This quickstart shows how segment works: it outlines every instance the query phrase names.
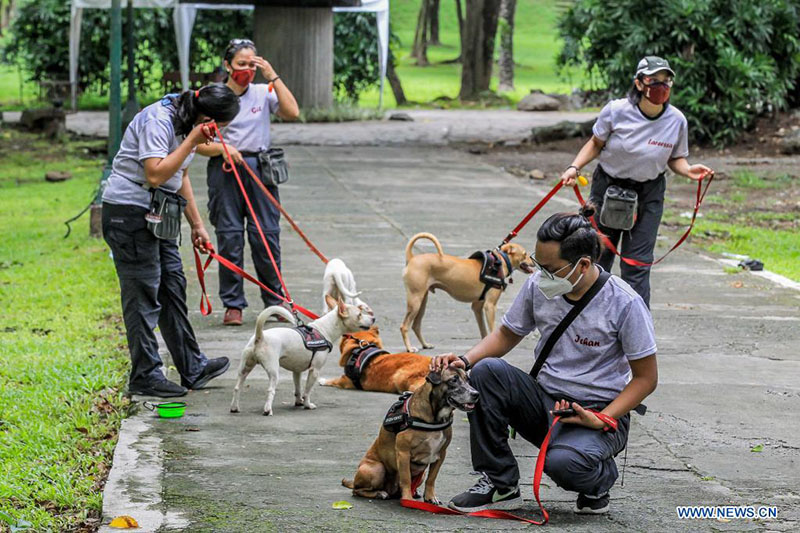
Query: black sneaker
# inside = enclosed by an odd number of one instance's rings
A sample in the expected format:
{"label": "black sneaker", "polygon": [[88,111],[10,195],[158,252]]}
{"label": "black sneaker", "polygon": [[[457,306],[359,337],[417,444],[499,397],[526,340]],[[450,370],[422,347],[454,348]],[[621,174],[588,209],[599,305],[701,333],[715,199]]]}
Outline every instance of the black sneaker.
{"label": "black sneaker", "polygon": [[164,398],[168,398],[185,396],[188,392],[187,388],[165,379],[145,384],[129,385],[128,391],[128,395],[152,396]]}
{"label": "black sneaker", "polygon": [[450,508],[463,512],[471,512],[489,509],[508,510],[516,510],[523,506],[523,500],[518,487],[512,490],[501,491],[496,488],[486,474],[484,473],[481,478],[473,487],[451,499],[449,503]]}
{"label": "black sneaker", "polygon": [[575,513],[582,514],[603,514],[608,513],[610,497],[608,492],[603,495],[596,497],[583,494],[579,494],[574,511]]}
{"label": "black sneaker", "polygon": [[221,375],[228,370],[230,363],[229,359],[226,357],[218,357],[220,358],[209,359],[206,366],[193,384],[189,384],[184,380],[182,380],[182,384],[188,388],[194,390],[202,389],[209,381]]}

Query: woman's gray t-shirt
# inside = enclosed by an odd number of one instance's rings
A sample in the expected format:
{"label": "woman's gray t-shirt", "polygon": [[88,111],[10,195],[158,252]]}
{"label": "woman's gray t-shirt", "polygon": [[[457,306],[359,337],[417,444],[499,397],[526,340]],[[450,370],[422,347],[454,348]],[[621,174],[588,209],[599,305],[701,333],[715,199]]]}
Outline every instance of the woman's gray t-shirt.
{"label": "woman's gray t-shirt", "polygon": [[240,95],[240,111],[236,116],[222,131],[224,141],[234,147],[241,152],[250,152],[254,153],[266,150],[270,147],[270,121],[271,115],[277,112],[279,104],[278,98],[275,90],[270,91],[268,84],[250,84],[245,92]]}
{"label": "woman's gray t-shirt", "polygon": [[[144,168],[144,160],[151,158],[164,158],[177,149],[180,143],[175,134],[172,119],[176,111],[173,99],[170,95],[146,107],[136,115],[125,131],[119,150],[112,163],[112,170],[103,193],[103,201],[112,204],[134,205],[149,208],[150,200],[150,192],[141,186],[146,183]],[[194,157],[194,149],[173,176],[159,187],[171,192],[177,192],[182,183],[183,172]]]}
{"label": "woman's gray t-shirt", "polygon": [[[652,317],[643,300],[625,281],[613,275],[559,338],[537,376],[538,383],[551,395],[557,398],[561,396],[577,400],[609,402],[615,399],[631,379],[631,370],[628,362],[657,353]],[[538,357],[551,333],[571,309],[573,304],[563,296],[547,300],[537,287],[541,273],[537,272],[530,276],[502,320],[503,325],[518,336],[526,336],[536,328],[541,336],[533,354]]]}
{"label": "woman's gray t-shirt", "polygon": [[688,156],[688,128],[686,119],[682,112],[671,105],[666,105],[661,115],[655,118],[647,117],[638,106],[624,98],[611,101],[602,109],[593,127],[593,135],[606,143],[597,160],[606,173],[613,177],[643,182],[655,179],[667,169],[668,162],[672,159]]}

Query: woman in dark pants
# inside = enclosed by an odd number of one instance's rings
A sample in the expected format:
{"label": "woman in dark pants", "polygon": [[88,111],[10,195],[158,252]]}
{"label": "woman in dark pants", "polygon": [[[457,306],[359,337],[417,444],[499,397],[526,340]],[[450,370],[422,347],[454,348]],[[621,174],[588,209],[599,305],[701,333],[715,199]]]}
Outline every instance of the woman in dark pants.
{"label": "woman in dark pants", "polygon": [[[565,185],[573,186],[581,168],[596,158],[600,161],[593,175],[590,200],[602,210],[606,190],[613,184],[638,194],[638,217],[629,232],[600,225],[600,229],[616,247],[622,237],[621,253],[624,257],[652,264],[657,235],[663,211],[666,186],[665,172],[668,167],[675,173],[698,181],[713,171],[705,165],[688,163],[688,127],[684,115],[669,103],[670,90],[673,84],[674,73],[666,60],[655,56],[647,56],[639,62],[630,92],[626,98],[611,101],[602,110],[593,128],[593,135],[561,177]],[[650,306],[650,267],[631,265],[621,261],[621,276]],[[605,249],[598,263],[606,270],[610,272],[615,256],[611,250]]]}
{"label": "woman in dark pants", "polygon": [[[226,86],[218,85],[168,96],[142,110],[126,129],[103,195],[103,234],[111,249],[120,284],[123,313],[132,364],[129,385],[129,394],[169,397],[186,395],[187,389],[199,389],[229,368],[229,360],[224,357],[209,359],[201,352],[189,321],[186,300],[186,282],[176,239],[159,238],[148,226],[148,222],[159,222],[152,227],[159,228],[169,220],[151,214],[151,201],[163,195],[171,199],[174,205],[185,205],[185,215],[191,226],[192,245],[205,252],[210,241],[195,203],[187,169],[198,144],[204,143],[210,132],[204,121],[211,119],[223,123],[231,120],[239,110],[238,97]],[[165,379],[154,328],[158,326],[181,378],[181,386]],[[179,227],[179,211],[173,222]]]}
{"label": "woman in dark pants", "polygon": [[[279,212],[252,181],[243,167],[243,161],[256,173],[261,176],[258,154],[270,148],[270,117],[273,112],[286,121],[298,118],[299,110],[295,98],[268,62],[257,55],[253,42],[245,39],[234,39],[229,44],[224,55],[224,66],[229,75],[226,84],[241,100],[241,111],[222,131],[231,159],[236,164],[244,186],[278,267],[280,269]],[[198,148],[198,152],[210,158],[207,169],[210,220],[215,229],[218,253],[239,266],[244,268],[245,220],[247,221],[247,237],[258,279],[278,294],[282,292],[277,274],[269,259],[257,229],[233,174],[223,170],[224,161],[227,157],[221,143],[211,143]],[[242,325],[242,309],[247,306],[242,277],[225,270],[220,272],[220,297],[226,309],[222,324],[234,326]],[[280,300],[262,289],[261,298],[265,306],[281,304]],[[260,70],[268,84],[253,84],[256,68]],[[265,183],[273,196],[279,200],[278,187]]]}

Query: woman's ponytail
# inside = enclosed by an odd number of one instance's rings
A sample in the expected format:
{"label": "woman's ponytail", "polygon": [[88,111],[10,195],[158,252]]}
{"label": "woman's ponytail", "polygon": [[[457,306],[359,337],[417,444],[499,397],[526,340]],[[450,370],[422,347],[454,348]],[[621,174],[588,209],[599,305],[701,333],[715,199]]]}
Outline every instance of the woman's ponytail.
{"label": "woman's ponytail", "polygon": [[200,115],[206,116],[218,122],[230,122],[238,114],[240,107],[238,96],[227,86],[219,84],[214,84],[203,87],[198,90],[190,90],[184,92],[173,101],[177,111],[172,119],[176,135],[186,135],[191,131]]}

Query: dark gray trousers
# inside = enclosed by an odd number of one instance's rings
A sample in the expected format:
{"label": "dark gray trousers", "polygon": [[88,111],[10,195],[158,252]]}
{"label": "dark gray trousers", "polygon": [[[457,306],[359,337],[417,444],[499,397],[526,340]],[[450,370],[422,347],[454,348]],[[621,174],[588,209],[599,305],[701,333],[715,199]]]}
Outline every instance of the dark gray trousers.
{"label": "dark gray trousers", "polygon": [[[547,394],[529,374],[498,358],[486,358],[477,363],[470,373],[470,382],[481,394],[475,410],[469,413],[471,454],[474,469],[486,473],[498,489],[504,492],[516,488],[520,477],[518,465],[508,444],[508,426],[514,428],[519,435],[539,448],[554,418],[549,413],[558,399]],[[612,487],[619,474],[614,458],[626,445],[629,426],[629,414],[619,420],[619,429],[615,432],[604,432],[572,424],[558,424],[553,431],[545,460],[544,472],[563,489],[594,496],[602,495]],[[534,470],[535,460],[527,467]]]}
{"label": "dark gray trousers", "polygon": [[122,309],[131,361],[130,385],[142,385],[165,379],[161,369],[163,364],[158,352],[158,342],[154,330],[158,326],[183,383],[193,383],[205,367],[208,359],[200,350],[188,317],[186,298],[186,281],[176,241],[158,240],[147,228],[144,216],[148,210],[138,206],[103,203],[103,235],[111,249],[120,285]]}
{"label": "dark gray trousers", "polygon": [[[632,180],[612,178],[598,164],[593,175],[591,188],[590,199],[598,209],[597,219],[599,224],[599,211],[602,207],[605,192],[608,187],[613,184],[635,191],[638,196],[638,210],[636,223],[630,231],[616,230],[599,225],[600,229],[618,249],[623,256],[648,263],[654,261],[654,251],[660,223],[663,214],[666,179],[664,175],[646,182],[637,182]],[[631,266],[621,260],[620,265],[621,276],[643,299],[649,309],[650,301],[650,267]],[[616,256],[609,250],[605,249],[598,262],[606,271],[610,272]],[[622,245],[619,249],[620,236],[622,240]]]}
{"label": "dark gray trousers", "polygon": [[[245,220],[248,240],[257,277],[263,283],[278,294],[282,294],[280,282],[266,251],[234,175],[222,171],[223,157],[213,157],[208,162],[207,173],[209,218],[215,229],[218,253],[244,269]],[[280,212],[270,202],[243,167],[239,165],[238,170],[246,191],[279,269],[280,265]],[[242,278],[225,268],[220,268],[219,275],[220,286],[219,295],[225,307],[241,309],[247,307]],[[265,306],[278,305],[282,300],[261,289],[261,298]],[[260,176],[260,169],[257,157],[245,157],[246,162],[255,173]],[[268,190],[280,202],[278,187],[268,186]]]}

